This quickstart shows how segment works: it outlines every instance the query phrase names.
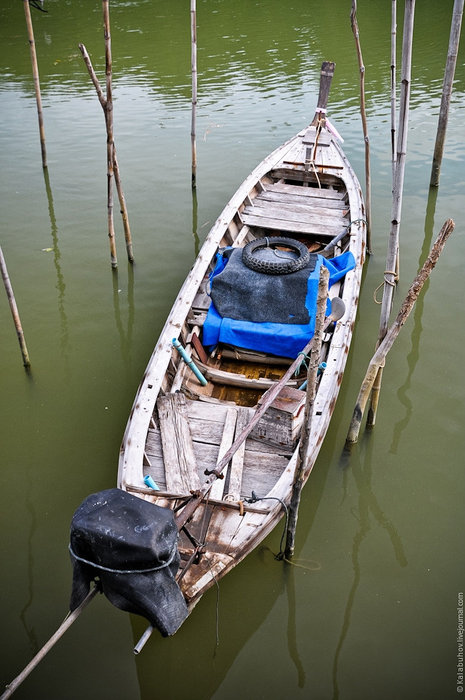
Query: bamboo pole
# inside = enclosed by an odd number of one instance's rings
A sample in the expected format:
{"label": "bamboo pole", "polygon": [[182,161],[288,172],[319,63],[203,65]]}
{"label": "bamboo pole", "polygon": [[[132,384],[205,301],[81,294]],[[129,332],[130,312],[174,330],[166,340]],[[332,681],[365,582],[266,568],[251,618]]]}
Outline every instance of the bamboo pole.
{"label": "bamboo pole", "polygon": [[394,187],[395,172],[396,168],[396,150],[395,146],[396,134],[396,67],[397,19],[397,5],[396,0],[392,0],[391,11],[391,94],[391,149],[392,171],[392,182]]}
{"label": "bamboo pole", "polygon": [[89,592],[80,605],[73,611],[69,613],[61,625],[18,676],[10,683],[6,687],[4,693],[0,696],[0,700],[6,700],[11,696],[58,641],[76,620],[85,608],[91,601],[98,591],[96,586],[89,591]]}
{"label": "bamboo pole", "polygon": [[104,26],[105,46],[106,68],[106,101],[105,118],[111,120],[112,164],[113,175],[120,205],[120,211],[122,218],[128,260],[132,263],[134,260],[131,234],[126,203],[122,186],[119,167],[113,133],[113,112],[112,89],[112,65],[111,42],[110,20],[109,13],[109,0],[102,0]]}
{"label": "bamboo pole", "polygon": [[192,187],[196,188],[196,173],[197,163],[196,140],[196,118],[197,96],[197,34],[196,11],[196,0],[191,0],[190,10],[191,18],[191,61],[192,83],[192,104],[191,127],[191,140],[192,162]]}
{"label": "bamboo pole", "polygon": [[23,359],[23,363],[26,368],[30,367],[30,361],[20,318],[13,290],[9,276],[5,260],[1,246],[0,247],[0,266],[2,277],[15,326],[20,347]]}
{"label": "bamboo pole", "polygon": [[448,120],[449,109],[455,72],[464,5],[464,0],[455,0],[453,9],[448,52],[443,84],[443,88],[433,160],[430,183],[430,187],[435,187],[439,186],[440,171],[441,166]]}
{"label": "bamboo pole", "polygon": [[350,17],[352,30],[354,35],[360,72],[360,108],[365,147],[365,176],[366,186],[365,199],[367,230],[367,252],[371,253],[372,249],[371,238],[371,177],[370,154],[370,143],[367,123],[365,101],[365,68],[362,55],[359,30],[356,13],[357,13],[357,4],[356,0],[352,0],[352,7]]}
{"label": "bamboo pole", "polygon": [[316,382],[322,343],[325,312],[328,289],[329,271],[322,266],[320,273],[317,302],[317,309],[315,323],[315,330],[310,355],[307,377],[307,385],[303,424],[300,440],[293,485],[289,507],[284,558],[289,559],[293,557],[295,545],[295,538],[301,494],[308,466],[308,459],[314,402],[316,393]]}
{"label": "bamboo pole", "polygon": [[128,260],[130,263],[134,263],[134,258],[132,241],[132,237],[130,229],[128,213],[124,193],[122,187],[121,179],[115,144],[113,142],[113,158],[114,176],[116,188],[120,205],[120,211],[122,218]]}
{"label": "bamboo pole", "polygon": [[109,21],[109,0],[102,0],[104,28],[105,52],[106,98],[104,112],[107,135],[107,213],[108,235],[110,243],[111,267],[117,268],[117,260],[114,225],[113,204],[114,150],[113,127],[112,76],[111,35]]}
{"label": "bamboo pole", "polygon": [[[399,124],[397,144],[397,155],[393,188],[393,197],[391,215],[391,224],[384,276],[384,288],[381,308],[378,344],[383,340],[387,330],[393,302],[394,289],[397,283],[399,268],[399,240],[406,155],[410,97],[412,49],[414,21],[415,0],[405,0],[405,7],[402,54],[402,79],[399,114]],[[380,374],[373,388],[372,398],[367,425],[372,428],[375,424],[382,378],[382,365],[379,369]]]}
{"label": "bamboo pole", "polygon": [[447,240],[456,226],[452,220],[448,219],[444,224],[427,258],[420,271],[415,278],[411,286],[394,322],[387,331],[370,362],[359,393],[353,414],[346,441],[349,444],[357,442],[365,408],[371,391],[380,369],[384,364],[386,356],[407,319],[425,283],[435,266]]}
{"label": "bamboo pole", "polygon": [[40,84],[38,67],[34,36],[29,0],[23,0],[29,43],[35,92],[36,97],[39,131],[41,147],[42,163],[43,168],[47,168],[47,161],[45,137],[43,114],[41,96]]}
{"label": "bamboo pole", "polygon": [[111,39],[109,13],[109,0],[102,0],[105,44],[106,76],[106,97],[103,92],[87,51],[83,44],[79,44],[79,48],[103,110],[104,114],[107,136],[107,210],[108,234],[110,245],[111,266],[115,269],[117,265],[117,260],[114,221],[113,189],[112,184],[114,179],[120,205],[120,212],[122,217],[128,260],[132,263],[134,259],[131,233],[127,208],[123,190],[113,133],[112,70]]}

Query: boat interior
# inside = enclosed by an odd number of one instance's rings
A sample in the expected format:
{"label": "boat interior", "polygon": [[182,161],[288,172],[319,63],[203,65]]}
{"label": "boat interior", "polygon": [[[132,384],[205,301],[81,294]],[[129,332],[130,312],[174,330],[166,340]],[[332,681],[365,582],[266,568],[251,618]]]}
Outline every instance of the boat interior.
{"label": "boat interior", "polygon": [[[207,349],[202,342],[202,331],[211,303],[209,288],[214,261],[196,294],[180,336],[181,342],[207,380],[203,386],[186,363],[173,352],[165,387],[152,417],[144,453],[144,475],[149,475],[160,489],[160,495],[186,495],[198,489],[205,479],[205,470],[212,470],[250,419],[266,392],[285,372],[292,360],[287,357],[222,343]],[[226,229],[220,246],[242,247],[251,241],[267,237],[282,236],[302,242],[311,252],[317,252],[326,257],[335,257],[348,249],[350,233],[350,211],[345,183],[330,168],[321,173],[300,160],[292,160],[258,180],[246,197]],[[292,378],[232,460],[224,479],[218,479],[210,491],[210,500],[235,505],[250,497],[252,493],[265,495],[271,491],[287,466],[298,441],[306,393],[298,388],[304,384],[308,372],[304,357],[300,369]],[[331,337],[331,327],[325,335],[320,360],[323,368]],[[341,285],[340,281],[331,288],[331,296],[339,296]],[[338,240],[329,249],[324,247],[338,236]],[[310,144],[306,144],[304,153],[308,152]]]}

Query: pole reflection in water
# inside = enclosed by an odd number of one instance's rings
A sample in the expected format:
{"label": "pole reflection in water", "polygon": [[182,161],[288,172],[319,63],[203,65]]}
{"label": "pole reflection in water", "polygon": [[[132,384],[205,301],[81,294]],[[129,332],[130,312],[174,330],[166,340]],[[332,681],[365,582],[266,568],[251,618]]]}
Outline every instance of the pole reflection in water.
{"label": "pole reflection in water", "polygon": [[338,681],[338,666],[344,644],[350,628],[352,613],[362,577],[362,567],[360,561],[362,545],[372,529],[372,518],[386,531],[391,542],[397,564],[402,568],[408,565],[402,540],[394,525],[381,508],[372,487],[373,463],[373,448],[374,442],[370,434],[365,434],[360,442],[352,447],[350,453],[346,451],[342,454],[340,462],[344,470],[344,475],[347,480],[350,471],[358,491],[358,504],[356,509],[352,509],[352,515],[359,524],[352,543],[352,556],[353,580],[348,595],[339,640],[335,651],[333,663],[333,700],[338,700],[340,692]]}
{"label": "pole reflection in water", "polygon": [[123,294],[123,290],[119,285],[119,269],[115,268],[111,270],[113,287],[113,303],[115,322],[116,327],[120,340],[120,344],[121,356],[125,367],[129,372],[131,359],[131,351],[133,343],[133,336],[135,316],[134,293],[134,264],[129,262],[127,263],[127,324],[125,329],[122,317],[120,298]]}
{"label": "pole reflection in water", "polygon": [[54,264],[56,275],[56,288],[58,292],[58,309],[60,320],[60,347],[67,369],[67,375],[70,371],[69,364],[69,336],[68,321],[65,309],[65,292],[66,286],[64,276],[61,267],[61,256],[58,239],[58,226],[55,214],[53,196],[50,182],[49,169],[45,168],[43,172],[45,187],[47,198],[51,233]]}

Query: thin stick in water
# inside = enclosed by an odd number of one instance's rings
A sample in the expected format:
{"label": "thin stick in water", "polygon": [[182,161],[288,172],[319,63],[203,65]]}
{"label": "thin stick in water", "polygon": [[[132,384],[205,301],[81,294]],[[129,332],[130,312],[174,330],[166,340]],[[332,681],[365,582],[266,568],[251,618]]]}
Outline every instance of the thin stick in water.
{"label": "thin stick in water", "polygon": [[1,272],[10,307],[14,322],[22,355],[23,359],[23,363],[26,368],[30,367],[30,361],[20,318],[11,282],[9,277],[5,259],[3,253],[1,246],[0,247],[0,264]]}
{"label": "thin stick in water", "polygon": [[316,382],[322,343],[325,312],[328,289],[329,271],[323,266],[321,270],[318,290],[317,305],[313,343],[311,348],[307,379],[306,399],[302,429],[289,508],[289,515],[286,536],[286,542],[284,558],[289,559],[294,555],[295,538],[301,494],[308,465],[308,451],[310,440],[312,422],[313,408],[316,392]]}

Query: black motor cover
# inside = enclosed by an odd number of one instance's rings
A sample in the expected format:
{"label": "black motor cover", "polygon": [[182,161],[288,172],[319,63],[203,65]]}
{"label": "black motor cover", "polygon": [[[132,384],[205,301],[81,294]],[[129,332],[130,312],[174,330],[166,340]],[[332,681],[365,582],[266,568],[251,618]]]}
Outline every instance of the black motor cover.
{"label": "black motor cover", "polygon": [[179,567],[178,534],[173,512],[169,509],[160,507],[116,488],[107,490],[88,496],[74,514],[71,525],[70,549],[73,566],[73,584],[69,609],[74,610],[83,600],[89,591],[91,581],[97,577],[106,596],[115,606],[123,610],[143,616],[165,636],[173,635],[188,615],[187,606],[174,577]]}

